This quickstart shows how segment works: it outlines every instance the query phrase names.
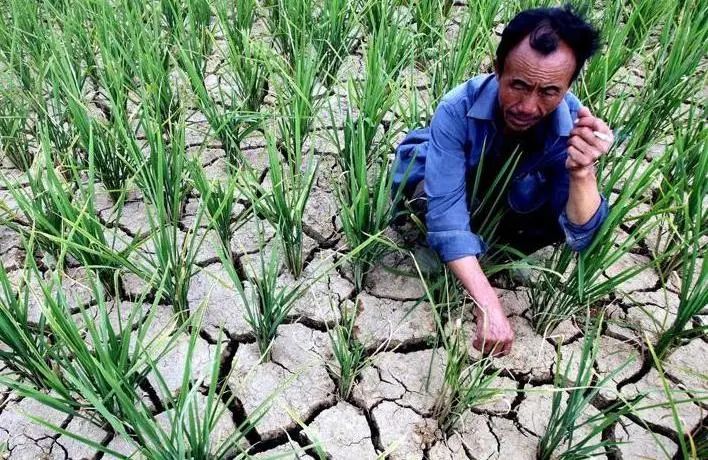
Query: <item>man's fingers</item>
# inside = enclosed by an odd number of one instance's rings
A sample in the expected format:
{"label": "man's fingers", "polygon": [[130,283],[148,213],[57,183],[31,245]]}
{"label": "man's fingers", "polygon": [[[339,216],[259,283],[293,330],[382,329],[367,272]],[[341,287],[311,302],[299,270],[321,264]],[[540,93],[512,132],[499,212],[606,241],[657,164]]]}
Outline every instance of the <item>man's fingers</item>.
{"label": "man's fingers", "polygon": [[610,134],[602,133],[598,131],[594,131],[587,127],[576,127],[571,132],[571,137],[569,138],[569,142],[574,138],[579,137],[590,145],[601,151],[609,150],[609,147],[612,139]]}
{"label": "man's fingers", "polygon": [[578,136],[573,136],[569,141],[568,154],[571,155],[574,160],[583,166],[588,166],[593,164],[601,155],[601,151],[594,146],[589,144]]}

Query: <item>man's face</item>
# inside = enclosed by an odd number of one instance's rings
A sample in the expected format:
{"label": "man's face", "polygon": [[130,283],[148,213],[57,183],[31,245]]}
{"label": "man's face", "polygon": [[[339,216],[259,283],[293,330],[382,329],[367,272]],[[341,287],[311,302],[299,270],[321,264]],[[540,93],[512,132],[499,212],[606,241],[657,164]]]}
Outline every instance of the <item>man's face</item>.
{"label": "man's face", "polygon": [[499,82],[499,103],[506,128],[513,132],[522,132],[532,127],[559,105],[569,88],[576,62],[571,48],[561,40],[556,50],[545,56],[530,47],[528,35],[506,57],[503,73],[497,75]]}

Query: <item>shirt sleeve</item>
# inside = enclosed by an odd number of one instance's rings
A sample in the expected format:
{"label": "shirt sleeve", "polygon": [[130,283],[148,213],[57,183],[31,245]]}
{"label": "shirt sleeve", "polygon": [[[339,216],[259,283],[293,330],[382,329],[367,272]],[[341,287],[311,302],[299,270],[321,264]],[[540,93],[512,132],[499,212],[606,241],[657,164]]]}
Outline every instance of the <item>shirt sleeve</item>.
{"label": "shirt sleeve", "polygon": [[567,218],[566,207],[569,194],[569,174],[565,166],[565,161],[567,157],[567,151],[552,165],[551,174],[551,179],[553,183],[553,190],[552,205],[558,218],[558,222],[565,236],[566,244],[575,251],[581,251],[587,248],[592,242],[594,236],[607,218],[609,211],[609,206],[606,198],[601,194],[601,203],[593,216],[585,223],[581,225],[574,224]]}
{"label": "shirt sleeve", "polygon": [[443,101],[438,107],[431,122],[430,138],[425,166],[425,191],[428,198],[428,205],[426,219],[428,244],[440,255],[443,262],[449,262],[467,256],[475,256],[484,252],[486,247],[483,241],[471,231],[466,189],[466,157],[465,153],[466,135],[466,120],[464,115],[456,115],[448,102]]}
{"label": "shirt sleeve", "polygon": [[564,208],[559,217],[559,223],[564,232],[568,246],[575,251],[581,251],[587,248],[592,243],[593,237],[606,219],[609,212],[609,206],[605,197],[601,193],[601,202],[595,214],[585,224],[579,225],[572,223],[568,218]]}

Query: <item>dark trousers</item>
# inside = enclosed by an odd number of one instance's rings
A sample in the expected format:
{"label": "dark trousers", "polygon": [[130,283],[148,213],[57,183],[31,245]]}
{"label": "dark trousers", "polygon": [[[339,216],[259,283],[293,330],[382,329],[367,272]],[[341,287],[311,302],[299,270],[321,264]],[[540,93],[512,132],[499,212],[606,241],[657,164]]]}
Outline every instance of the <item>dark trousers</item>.
{"label": "dark trousers", "polygon": [[[564,236],[558,222],[558,216],[551,212],[550,206],[542,206],[538,209],[528,214],[521,214],[514,211],[507,205],[505,197],[506,192],[501,192],[505,195],[500,198],[500,206],[493,211],[481,209],[477,212],[475,204],[471,202],[471,220],[470,224],[472,231],[479,227],[488,212],[501,212],[503,215],[491,239],[495,246],[507,246],[528,255],[544,247],[564,241]],[[424,181],[420,181],[412,190],[408,199],[410,210],[424,223],[427,210],[427,200],[424,190]],[[471,200],[472,181],[468,180],[468,204]]]}

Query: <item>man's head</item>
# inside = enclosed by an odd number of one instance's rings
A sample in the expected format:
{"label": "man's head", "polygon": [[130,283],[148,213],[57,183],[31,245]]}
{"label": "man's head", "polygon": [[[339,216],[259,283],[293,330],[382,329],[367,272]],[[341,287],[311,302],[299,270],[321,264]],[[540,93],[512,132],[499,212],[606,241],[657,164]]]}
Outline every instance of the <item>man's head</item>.
{"label": "man's head", "polygon": [[587,59],[594,54],[599,45],[599,36],[597,31],[569,7],[559,8],[540,8],[523,11],[513,18],[504,30],[496,54],[495,68],[499,81],[499,104],[506,127],[512,131],[524,131],[533,126],[558,106]]}

